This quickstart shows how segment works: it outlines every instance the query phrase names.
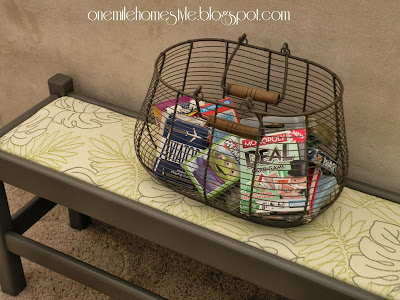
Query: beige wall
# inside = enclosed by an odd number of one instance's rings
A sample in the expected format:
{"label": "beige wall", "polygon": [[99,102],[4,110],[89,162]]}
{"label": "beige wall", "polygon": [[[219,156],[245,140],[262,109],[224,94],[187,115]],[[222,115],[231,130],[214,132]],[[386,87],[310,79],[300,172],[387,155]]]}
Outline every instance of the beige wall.
{"label": "beige wall", "polygon": [[184,6],[183,1],[130,1],[114,0],[72,1],[48,0],[44,1],[0,0],[0,117],[3,125],[48,95],[46,80],[55,73],[64,73],[74,78],[76,90],[86,95],[113,102],[136,110],[140,108],[152,74],[153,62],[160,51],[177,42],[200,37],[219,37],[235,39],[243,32],[247,32],[250,43],[279,50],[284,41],[288,41],[292,54],[315,61],[333,70],[343,80],[345,88],[344,100],[350,158],[350,176],[372,184],[400,192],[400,132],[400,87],[400,52],[399,24],[400,4],[398,0],[388,1],[227,1],[191,1],[187,6],[197,10],[199,5],[220,10],[249,10],[253,9],[290,10],[291,22],[244,22],[237,26],[227,26],[214,22],[187,22],[182,25],[170,26],[162,22],[92,22],[87,19],[87,12],[91,10],[116,10],[125,5],[131,9],[138,5],[141,9],[174,10]]}

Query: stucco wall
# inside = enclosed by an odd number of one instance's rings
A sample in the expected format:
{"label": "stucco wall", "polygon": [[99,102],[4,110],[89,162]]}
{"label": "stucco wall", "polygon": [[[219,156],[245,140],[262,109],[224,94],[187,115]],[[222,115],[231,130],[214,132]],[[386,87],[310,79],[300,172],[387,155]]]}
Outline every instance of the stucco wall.
{"label": "stucco wall", "polygon": [[[222,37],[234,40],[245,31],[251,43],[279,50],[283,42],[288,42],[293,55],[307,58],[328,67],[338,74],[345,86],[344,101],[350,159],[350,177],[399,192],[400,165],[398,153],[400,146],[400,102],[399,95],[400,69],[399,40],[400,24],[398,20],[400,5],[398,1],[282,1],[185,1],[98,1],[43,1],[1,0],[0,8],[0,123],[5,124],[48,95],[46,80],[56,73],[64,73],[74,78],[76,90],[83,94],[112,102],[136,110],[140,108],[152,74],[154,61],[160,51],[177,42],[200,37]],[[131,10],[137,6],[144,10],[175,10],[187,6],[193,10],[211,5],[215,10],[288,10],[292,19],[288,22],[243,22],[236,26],[225,26],[219,22],[187,22],[171,26],[162,21],[154,22],[91,22],[86,15],[93,10],[117,10],[125,6]]]}

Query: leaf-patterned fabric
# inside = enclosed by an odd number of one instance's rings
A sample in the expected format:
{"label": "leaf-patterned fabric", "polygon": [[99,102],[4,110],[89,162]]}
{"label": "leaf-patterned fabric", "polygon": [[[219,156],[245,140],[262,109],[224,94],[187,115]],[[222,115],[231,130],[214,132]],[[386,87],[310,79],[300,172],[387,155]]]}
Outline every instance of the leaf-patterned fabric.
{"label": "leaf-patterned fabric", "polygon": [[392,202],[346,188],[339,199],[324,213],[308,224],[294,228],[273,228],[253,223],[230,215],[184,196],[156,182],[141,166],[135,154],[133,143],[135,120],[104,108],[69,97],[62,97],[49,104],[27,120],[0,138],[0,149],[15,155],[38,163],[147,205],[247,244],[279,256],[387,298],[400,299],[400,205]]}

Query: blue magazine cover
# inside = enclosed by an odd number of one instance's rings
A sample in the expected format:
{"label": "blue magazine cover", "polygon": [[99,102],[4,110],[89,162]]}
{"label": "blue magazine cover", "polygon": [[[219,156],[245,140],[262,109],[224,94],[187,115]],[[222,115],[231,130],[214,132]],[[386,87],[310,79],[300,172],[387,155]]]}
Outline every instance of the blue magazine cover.
{"label": "blue magazine cover", "polygon": [[[217,113],[216,116],[220,118],[228,120],[233,122],[240,123],[236,109],[227,107],[220,105],[217,108],[217,105],[210,103],[200,106],[200,111],[203,116],[207,117],[214,116],[215,114],[215,109],[217,109]],[[213,142],[214,144],[225,138],[231,134],[215,128],[213,135]],[[231,98],[227,98],[218,101],[225,104],[234,105],[234,104]]]}
{"label": "blue magazine cover", "polygon": [[158,157],[155,163],[154,168],[155,175],[168,181],[188,186],[193,186],[192,182],[181,166],[182,163],[194,156],[207,147],[208,131],[208,127],[203,127],[204,121],[192,117],[180,118],[175,119],[172,130],[171,131],[172,117],[167,119],[158,149]]}

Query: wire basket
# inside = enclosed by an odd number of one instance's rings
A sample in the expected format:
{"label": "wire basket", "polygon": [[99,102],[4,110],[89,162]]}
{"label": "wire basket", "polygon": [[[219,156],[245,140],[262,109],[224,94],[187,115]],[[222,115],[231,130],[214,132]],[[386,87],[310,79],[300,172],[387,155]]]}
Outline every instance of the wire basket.
{"label": "wire basket", "polygon": [[217,39],[201,39],[191,40],[174,45],[162,52],[157,58],[153,77],[136,125],[134,137],[136,153],[142,165],[159,181],[178,192],[239,217],[270,226],[285,227],[297,226],[309,222],[326,209],[338,198],[344,186],[348,168],[348,157],[342,101],[343,87],[341,80],[327,68],[308,60],[292,56],[286,42],[280,52],[249,44],[245,34],[236,41]]}

